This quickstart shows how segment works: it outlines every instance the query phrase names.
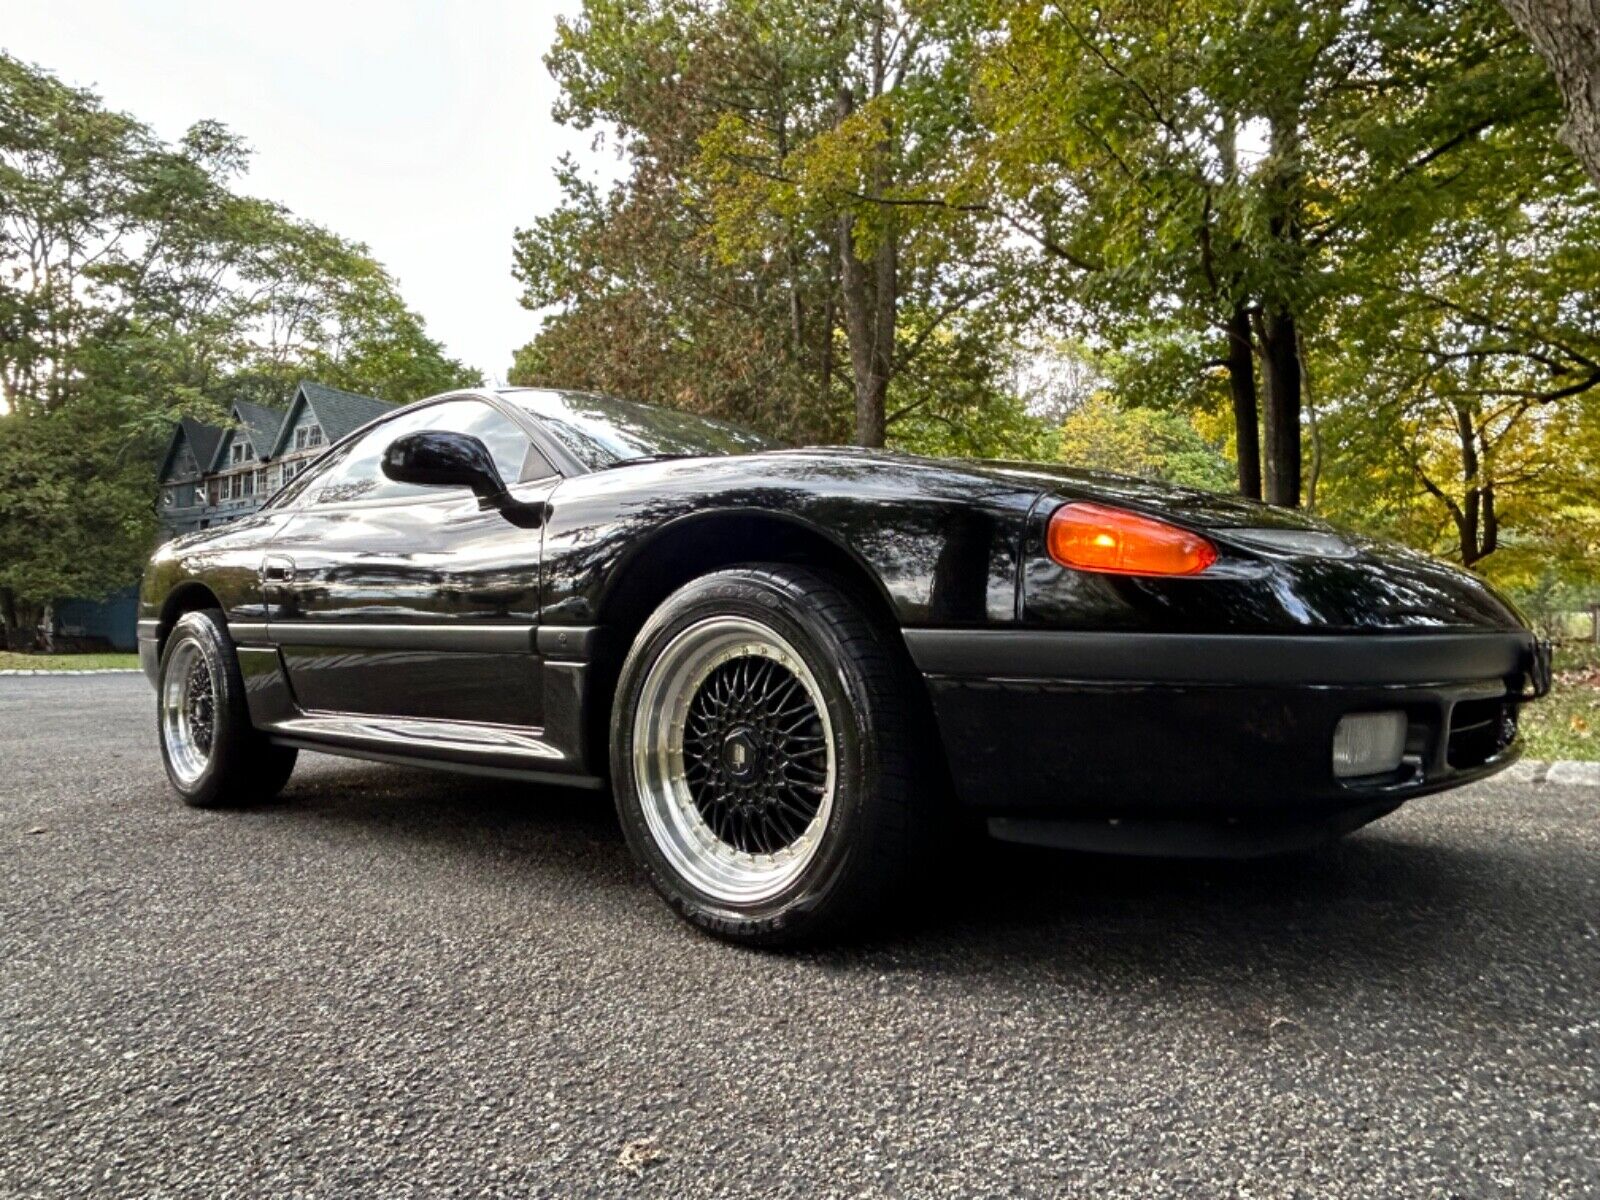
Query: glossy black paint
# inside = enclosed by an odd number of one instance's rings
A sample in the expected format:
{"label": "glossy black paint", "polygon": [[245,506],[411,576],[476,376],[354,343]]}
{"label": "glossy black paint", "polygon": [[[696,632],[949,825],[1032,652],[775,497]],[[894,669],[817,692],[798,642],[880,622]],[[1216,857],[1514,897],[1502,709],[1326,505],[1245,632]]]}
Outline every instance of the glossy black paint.
{"label": "glossy black paint", "polygon": [[849,450],[814,450],[645,464],[566,479],[553,497],[545,535],[544,620],[552,624],[600,622],[629,568],[657,538],[692,536],[698,526],[711,539],[733,519],[754,519],[795,528],[836,548],[854,564],[903,625],[990,625],[1016,622],[1020,539],[1039,492],[1030,486],[905,456]]}
{"label": "glossy black paint", "polygon": [[[1256,811],[1289,802],[1324,809],[1375,803],[1333,782],[1327,764],[1332,724],[1353,706],[1403,704],[1446,734],[1455,698],[1498,688],[1513,708],[1531,670],[1532,640],[1516,611],[1477,577],[1398,548],[1336,532],[1303,515],[1168,485],[1034,464],[952,462],[852,449],[812,449],[651,461],[590,470],[531,416],[493,394],[475,396],[511,419],[559,474],[505,485],[481,440],[446,430],[406,434],[385,452],[384,472],[394,479],[458,486],[404,499],[316,502],[315,486],[242,522],[178,539],[154,555],[140,597],[148,660],[179,611],[216,599],[249,659],[247,689],[255,722],[300,745],[590,781],[601,773],[615,668],[648,609],[700,570],[769,558],[802,559],[846,576],[862,601],[916,645],[919,631],[971,641],[1008,632],[1253,639],[1344,638],[1380,663],[1401,636],[1495,640],[1515,661],[1463,652],[1460,671],[1413,664],[1332,682],[1295,673],[1247,682],[1108,671],[1057,647],[1049,672],[1029,668],[1049,655],[968,655],[969,661],[920,664],[961,798],[989,811]],[[1069,499],[1097,499],[1201,531],[1219,550],[1217,565],[1198,577],[1161,580],[1085,574],[1056,565],[1043,550],[1050,513]],[[1467,772],[1449,772],[1435,753],[1427,774],[1395,786],[1415,795],[1503,765],[1509,749]],[[1150,653],[1150,643],[1102,646],[1101,664]],[[1456,661],[1437,641],[1430,662]],[[454,732],[416,722],[456,722]]]}
{"label": "glossy black paint", "polygon": [[[289,681],[300,705],[309,709],[500,722],[535,727],[543,721],[539,660],[532,656],[532,631],[538,622],[539,536],[506,521],[497,510],[483,510],[472,493],[456,492],[395,502],[363,501],[301,507],[277,533],[270,554],[292,563],[292,578],[264,578],[262,586],[268,640],[283,649]],[[407,626],[457,635],[458,640],[422,647],[397,643],[405,634],[382,635],[385,626]],[[552,480],[517,486],[518,499],[538,503],[556,486]],[[520,631],[520,651],[505,653],[504,635]],[[476,646],[460,638],[475,633],[483,640]]]}
{"label": "glossy black paint", "polygon": [[506,488],[487,446],[477,437],[447,430],[424,430],[400,436],[389,444],[383,456],[382,469],[386,477],[400,482],[439,487],[468,487],[482,500],[502,495]]}
{"label": "glossy black paint", "polygon": [[[1288,810],[1312,817],[1357,806],[1381,797],[1413,798],[1489,775],[1515,760],[1514,745],[1498,745],[1480,761],[1453,766],[1447,756],[1452,714],[1461,702],[1507,698],[1506,680],[1494,676],[1426,684],[1314,686],[1027,678],[939,675],[928,680],[946,744],[962,747],[949,758],[960,795],[985,797],[981,807],[993,814],[1168,818],[1272,817]],[[1416,762],[1397,774],[1359,783],[1336,781],[1329,766],[1335,725],[1347,714],[1396,708],[1406,712],[1417,740]]]}

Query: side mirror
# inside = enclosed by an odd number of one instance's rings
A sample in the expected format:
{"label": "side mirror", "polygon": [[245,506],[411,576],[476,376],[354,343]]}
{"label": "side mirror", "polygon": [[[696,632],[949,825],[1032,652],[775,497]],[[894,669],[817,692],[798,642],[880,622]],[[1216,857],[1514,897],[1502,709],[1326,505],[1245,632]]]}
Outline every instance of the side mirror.
{"label": "side mirror", "polygon": [[381,465],[385,476],[398,482],[427,486],[470,488],[478,498],[481,508],[496,508],[512,523],[526,527],[535,527],[542,522],[544,505],[523,503],[511,497],[485,444],[475,436],[444,430],[425,430],[403,435],[386,446]]}
{"label": "side mirror", "polygon": [[391,442],[383,453],[382,470],[387,477],[398,482],[427,486],[455,487],[466,486],[483,500],[505,493],[506,488],[487,448],[481,440],[470,435],[440,430],[426,430],[403,435]]}

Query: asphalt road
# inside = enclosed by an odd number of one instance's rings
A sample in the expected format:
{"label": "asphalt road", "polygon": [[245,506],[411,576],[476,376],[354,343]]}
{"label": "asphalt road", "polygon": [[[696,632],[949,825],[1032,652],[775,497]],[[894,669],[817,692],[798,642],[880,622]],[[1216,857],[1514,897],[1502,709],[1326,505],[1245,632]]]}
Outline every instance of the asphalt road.
{"label": "asphalt road", "polygon": [[740,952],[695,935],[637,881],[605,798],[305,756],[280,805],[239,814],[188,811],[167,794],[153,741],[153,696],[141,676],[0,679],[0,1195],[850,1195],[1558,1197],[1600,1195],[1600,796],[1594,788],[1493,784],[1419,803],[1331,850],[1255,865],[1116,862],[996,846],[979,852],[922,924],[868,944],[799,956]]}

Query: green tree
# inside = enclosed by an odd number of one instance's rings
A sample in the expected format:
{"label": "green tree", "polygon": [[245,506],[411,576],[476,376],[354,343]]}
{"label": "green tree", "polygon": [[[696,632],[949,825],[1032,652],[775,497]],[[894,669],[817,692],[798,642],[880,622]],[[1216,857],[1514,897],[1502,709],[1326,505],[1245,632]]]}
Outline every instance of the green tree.
{"label": "green tree", "polygon": [[1442,222],[1435,237],[1395,239],[1369,267],[1376,283],[1365,296],[1344,298],[1321,317],[1334,334],[1318,355],[1328,396],[1323,426],[1330,440],[1323,504],[1333,514],[1370,523],[1380,515],[1406,540],[1451,554],[1470,567],[1492,559],[1507,579],[1533,577],[1533,559],[1582,571],[1600,539],[1593,465],[1600,454],[1600,197],[1582,185],[1579,166],[1558,148],[1504,142],[1499,155],[1482,163],[1479,197]]}
{"label": "green tree", "polygon": [[1490,0],[1315,6],[1188,0],[1166,5],[927,0],[829,5],[803,0],[591,0],[552,53],[566,120],[616,131],[629,176],[603,196],[566,171],[567,202],[519,235],[517,260],[529,307],[554,309],[516,367],[528,379],[589,382],[742,419],[806,441],[856,431],[930,453],[1050,453],[1056,420],[1082,406],[1044,404],[1016,363],[1044,343],[1084,346],[1121,422],[1150,434],[1150,414],[1172,414],[1234,459],[1238,490],[1287,506],[1302,503],[1500,572],[1541,553],[1577,563],[1591,538],[1596,337],[1594,192],[1552,140],[1561,104],[1540,61]]}
{"label": "green tree", "polygon": [[1220,447],[1207,441],[1184,414],[1144,408],[1123,408],[1103,393],[1087,401],[1063,420],[1058,437],[1059,459],[1071,465],[1157,479],[1215,491],[1227,490],[1234,480]]}
{"label": "green tree", "polygon": [[604,197],[569,166],[560,176],[565,203],[517,234],[516,263],[529,308],[554,308],[535,342],[518,354],[513,378],[596,384],[757,424],[784,437],[882,444],[902,427],[967,423],[991,397],[997,402],[995,336],[1011,323],[997,315],[1004,249],[996,233],[960,210],[926,211],[902,190],[948,163],[943,153],[966,110],[961,61],[944,54],[938,23],[908,4],[730,0],[590,0],[578,21],[563,24],[548,62],[564,90],[556,115],[581,127],[611,127],[630,164],[630,176]]}
{"label": "green tree", "polygon": [[234,186],[248,159],[241,141],[217,123],[200,121],[175,143],[165,143],[135,118],[106,109],[98,97],[0,52],[0,611],[8,638],[63,595],[98,595],[132,581],[154,535],[155,462],[173,419],[186,413],[218,421],[237,388],[285,398],[294,380],[307,374],[399,401],[478,378],[447,356],[400,299],[393,281],[362,247],[292,217],[280,207],[240,194]]}
{"label": "green tree", "polygon": [[[1029,3],[969,9],[984,34],[978,106],[982,129],[969,172],[1001,219],[1029,236],[1056,270],[1063,311],[1122,346],[1157,319],[1215,347],[1196,367],[1223,366],[1230,379],[1241,492],[1258,494],[1255,446],[1264,446],[1265,495],[1277,504],[1301,501],[1303,336],[1308,317],[1328,295],[1357,294],[1372,282],[1351,259],[1352,244],[1424,232],[1466,194],[1453,175],[1489,130],[1549,118],[1552,95],[1530,55],[1519,52],[1501,10],[1480,0],[1307,7],[1285,3],[1244,6],[1187,0],[1159,7]],[[1263,439],[1256,433],[1257,374],[1264,385]]]}

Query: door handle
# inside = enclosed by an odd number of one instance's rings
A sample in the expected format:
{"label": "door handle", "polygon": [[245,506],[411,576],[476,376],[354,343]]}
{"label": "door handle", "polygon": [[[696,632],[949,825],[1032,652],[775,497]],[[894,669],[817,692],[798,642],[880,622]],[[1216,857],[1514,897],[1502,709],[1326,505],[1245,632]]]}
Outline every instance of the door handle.
{"label": "door handle", "polygon": [[266,582],[276,582],[287,583],[292,582],[295,576],[295,568],[292,560],[288,558],[279,556],[269,556],[263,560],[261,571],[261,581]]}

